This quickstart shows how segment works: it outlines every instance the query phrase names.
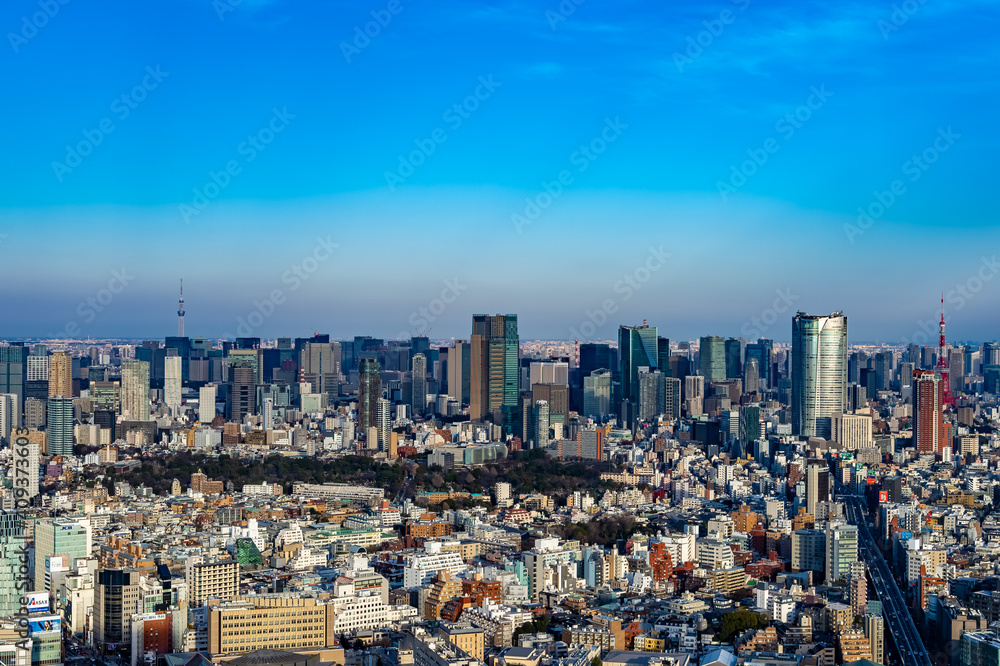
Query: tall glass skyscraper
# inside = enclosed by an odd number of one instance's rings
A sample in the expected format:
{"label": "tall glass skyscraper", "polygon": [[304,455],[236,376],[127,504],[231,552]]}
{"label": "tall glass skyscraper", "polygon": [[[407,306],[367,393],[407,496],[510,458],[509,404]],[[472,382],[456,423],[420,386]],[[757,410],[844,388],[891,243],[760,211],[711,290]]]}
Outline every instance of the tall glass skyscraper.
{"label": "tall glass skyscraper", "polygon": [[650,371],[658,369],[659,356],[658,349],[658,339],[656,327],[643,326],[631,326],[621,325],[619,329],[619,373],[621,389],[620,399],[629,401],[633,404],[638,404],[639,398],[639,368],[648,367]]}
{"label": "tall glass skyscraper", "polygon": [[380,373],[381,369],[378,360],[373,358],[361,358],[358,365],[359,373],[358,418],[359,427],[362,433],[367,433],[369,428],[378,426],[377,409],[378,402],[382,395],[381,378]]}
{"label": "tall glass skyscraper", "polygon": [[470,416],[473,421],[481,421],[491,416],[499,423],[505,407],[510,415],[517,411],[519,391],[519,341],[517,325],[517,314],[495,315],[475,314],[473,320],[470,360]]}
{"label": "tall glass skyscraper", "polygon": [[791,370],[792,388],[791,404],[793,433],[806,437],[817,436],[829,439],[831,435],[832,415],[844,413],[847,390],[847,350],[848,330],[847,317],[840,312],[825,316],[815,316],[800,312],[793,317]]}
{"label": "tall glass skyscraper", "polygon": [[699,365],[699,372],[705,379],[706,384],[715,381],[721,381],[727,379],[726,366],[725,341],[721,336],[702,336],[700,340]]}

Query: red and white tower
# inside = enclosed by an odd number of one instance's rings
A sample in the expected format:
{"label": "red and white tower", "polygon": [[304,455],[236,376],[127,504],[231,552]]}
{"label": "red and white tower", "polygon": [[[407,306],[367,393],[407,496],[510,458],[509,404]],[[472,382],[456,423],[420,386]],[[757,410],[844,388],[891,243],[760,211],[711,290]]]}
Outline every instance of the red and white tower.
{"label": "red and white tower", "polygon": [[942,292],[941,305],[941,317],[939,327],[939,344],[937,365],[935,369],[942,376],[943,400],[944,406],[955,406],[955,400],[950,388],[949,371],[949,366],[946,354],[945,321],[943,311],[943,294]]}

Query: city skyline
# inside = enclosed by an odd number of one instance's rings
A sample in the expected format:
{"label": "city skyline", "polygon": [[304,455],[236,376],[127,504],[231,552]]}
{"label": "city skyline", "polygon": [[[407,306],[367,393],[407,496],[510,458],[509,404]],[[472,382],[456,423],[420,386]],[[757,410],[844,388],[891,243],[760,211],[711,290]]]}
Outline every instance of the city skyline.
{"label": "city skyline", "polygon": [[[919,4],[911,15],[864,3],[750,2],[601,5],[508,1],[401,5],[389,19],[383,4],[264,1],[188,2],[138,10],[118,1],[84,11],[63,4],[40,28],[31,23],[38,3],[11,2],[0,11],[10,49],[5,74],[31,103],[8,142],[0,204],[0,258],[17,280],[0,337],[45,337],[75,322],[84,336],[148,337],[172,330],[178,279],[186,279],[190,332],[220,338],[277,289],[285,299],[258,332],[271,337],[323,329],[346,336],[361,319],[370,333],[393,338],[444,291],[455,301],[427,327],[456,333],[472,312],[518,312],[526,338],[566,339],[608,301],[623,324],[651,320],[678,337],[693,339],[707,333],[736,335],[783,294],[796,299],[788,310],[851,312],[858,341],[899,340],[935,318],[935,295],[944,292],[955,339],[988,340],[999,300],[996,254],[1000,232],[991,222],[992,118],[998,6],[988,2]],[[116,280],[114,298],[99,311],[85,304]],[[492,256],[506,258],[503,270],[483,270]],[[933,257],[930,270],[915,268],[915,258]]]}

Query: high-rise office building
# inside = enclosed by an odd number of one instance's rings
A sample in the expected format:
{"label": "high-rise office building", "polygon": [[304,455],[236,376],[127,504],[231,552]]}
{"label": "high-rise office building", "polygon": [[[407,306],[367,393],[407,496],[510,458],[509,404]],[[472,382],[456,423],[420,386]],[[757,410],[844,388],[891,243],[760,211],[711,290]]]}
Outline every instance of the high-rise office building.
{"label": "high-rise office building", "polygon": [[213,382],[202,386],[199,390],[199,421],[207,424],[212,422],[216,415],[216,407],[217,387]]}
{"label": "high-rise office building", "polygon": [[132,616],[144,611],[144,600],[140,584],[141,580],[141,572],[136,569],[100,569],[94,588],[93,627],[93,638],[98,650],[105,652],[112,652],[130,644],[132,639]]}
{"label": "high-rise office building", "polygon": [[772,369],[773,341],[769,339],[761,338],[757,342],[746,345],[744,363],[748,362],[752,358],[757,361],[759,374],[760,388],[762,391],[773,386],[771,381]]}
{"label": "high-rise office building", "polygon": [[389,445],[392,434],[391,426],[392,424],[391,412],[392,404],[389,400],[380,397],[377,402],[376,409],[377,444],[379,451],[385,452],[389,452]]}
{"label": "high-rise office building", "polygon": [[641,326],[629,326],[621,325],[619,329],[619,379],[621,387],[621,400],[626,400],[635,405],[639,400],[639,368],[646,367],[653,370],[659,369],[657,365],[659,361],[657,327]]}
{"label": "high-rise office building", "polygon": [[413,356],[411,367],[412,385],[411,402],[414,417],[421,416],[425,414],[427,407],[427,361],[426,356],[422,353],[418,353]]}
{"label": "high-rise office building", "polygon": [[741,378],[743,374],[743,349],[744,341],[740,339],[729,338],[725,340],[725,356],[726,378],[731,379]]}
{"label": "high-rise office building", "polygon": [[744,366],[744,393],[755,393],[759,391],[760,381],[760,372],[758,362],[756,358],[748,358]]}
{"label": "high-rise office building", "polygon": [[534,440],[535,444],[534,448],[544,448],[548,446],[550,425],[549,418],[549,406],[547,402],[543,400],[535,401],[534,408]]}
{"label": "high-rise office building", "polygon": [[726,351],[725,340],[719,336],[702,336],[700,340],[699,363],[699,374],[705,377],[706,383],[723,380],[727,378],[726,365]]}
{"label": "high-rise office building", "polygon": [[597,369],[584,378],[583,391],[583,416],[600,420],[605,416],[612,413],[612,376],[610,371],[606,369]]}
{"label": "high-rise office building", "polygon": [[20,426],[20,406],[17,394],[5,393],[0,395],[0,444],[5,445],[9,445],[12,432],[16,428]]}
{"label": "high-rise office building", "polygon": [[230,370],[231,386],[229,393],[229,412],[228,417],[230,421],[241,422],[245,416],[256,414],[257,410],[256,399],[256,373],[255,368],[248,365],[237,365]]}
{"label": "high-rise office building", "polygon": [[20,569],[23,563],[21,559],[21,547],[26,545],[24,538],[24,516],[21,512],[5,511],[0,513],[0,617],[8,617],[20,612],[22,608],[20,600],[24,591]]}
{"label": "high-rise office building", "polygon": [[[339,342],[305,342],[301,351],[299,361],[301,370],[306,382],[311,383],[313,393],[326,393],[329,397],[334,399],[338,396],[341,373],[342,350]],[[272,380],[267,378],[268,383]]]}
{"label": "high-rise office building", "polygon": [[46,446],[48,455],[59,455],[68,456],[73,455],[74,433],[74,410],[72,397],[55,396],[48,399],[47,410]]}
{"label": "high-rise office building", "polygon": [[829,464],[823,459],[809,459],[806,466],[806,507],[809,514],[815,516],[818,502],[829,502],[831,489]]}
{"label": "high-rise office building", "polygon": [[373,358],[361,358],[359,363],[358,423],[360,432],[367,433],[369,428],[377,427],[377,409],[378,401],[382,396],[381,378],[380,373],[381,369],[378,360]]}
{"label": "high-rise office building", "polygon": [[762,437],[762,426],[763,426],[759,404],[742,405],[739,410],[739,435],[738,439],[741,447],[741,454],[745,454],[750,451],[753,443]]}
{"label": "high-rise office building", "polygon": [[640,369],[639,380],[638,418],[643,421],[652,421],[666,412],[666,378],[663,373],[658,370],[649,370],[644,368]]}
{"label": "high-rise office building", "polygon": [[704,407],[704,377],[697,375],[688,375],[684,381],[684,403],[689,417],[699,416],[703,413]]}
{"label": "high-rise office building", "polygon": [[46,575],[46,560],[54,556],[65,555],[68,562],[73,562],[78,558],[90,557],[92,545],[92,529],[88,518],[71,519],[65,518],[43,518],[36,521],[34,527],[35,549],[33,590],[51,590],[51,582]]}
{"label": "high-rise office building", "polygon": [[533,402],[544,401],[548,404],[550,427],[559,424],[566,425],[569,410],[568,399],[568,388],[565,384],[545,383],[537,383],[532,386],[531,390]]}
{"label": "high-rise office building", "polygon": [[475,314],[473,318],[470,359],[470,416],[473,421],[480,421],[492,417],[496,423],[502,419],[503,407],[517,409],[519,390],[519,341],[516,315],[493,315]]}
{"label": "high-rise office building", "polygon": [[847,351],[848,329],[847,317],[838,312],[827,316],[815,316],[800,312],[793,319],[791,369],[792,381],[791,404],[793,433],[806,437],[823,437],[829,439],[831,435],[831,419],[834,414],[844,413],[847,393]]}
{"label": "high-rise office building", "polygon": [[44,345],[36,345],[32,348],[32,352],[27,358],[27,368],[24,399],[33,398],[44,401],[49,397],[49,360],[48,353]]}
{"label": "high-rise office building", "polygon": [[468,405],[470,398],[470,376],[471,348],[469,342],[458,339],[448,351],[448,394],[462,406]]}
{"label": "high-rise office building", "polygon": [[951,443],[943,441],[942,433],[943,415],[943,379],[939,373],[929,370],[914,370],[913,375],[913,443],[919,453],[939,453]]}
{"label": "high-rise office building", "polygon": [[38,429],[44,429],[46,422],[46,416],[47,398],[43,400],[35,398],[27,398],[25,402],[24,413],[25,411],[24,422],[24,427]]}
{"label": "high-rise office building", "polygon": [[182,358],[179,356],[167,356],[164,361],[164,401],[167,406],[172,409],[176,409],[180,407],[181,403],[182,385]]}
{"label": "high-rise office building", "polygon": [[569,364],[564,361],[557,361],[547,360],[545,361],[531,361],[529,368],[529,372],[528,389],[539,383],[550,384],[557,384],[568,385],[569,369]]}
{"label": "high-rise office building", "polygon": [[122,364],[122,415],[126,420],[137,421],[150,421],[150,402],[149,398],[150,384],[150,364],[144,361],[127,361]]}
{"label": "high-rise office building", "polygon": [[617,365],[614,361],[614,357],[613,351],[607,343],[582,343],[580,346],[579,366],[580,374],[585,378],[591,375],[595,370],[606,369],[613,372],[617,370]]}
{"label": "high-rise office building", "polygon": [[48,382],[49,396],[56,396],[73,397],[72,365],[72,356],[67,352],[64,351],[55,352],[49,357],[48,364]]}
{"label": "high-rise office building", "polygon": [[0,345],[0,393],[8,393],[17,395],[18,410],[23,409],[25,394],[27,348],[20,344]]}
{"label": "high-rise office building", "polygon": [[664,384],[665,393],[664,397],[665,413],[666,417],[671,420],[678,419],[681,415],[681,380],[674,377],[666,377]]}
{"label": "high-rise office building", "polygon": [[858,527],[842,521],[828,521],[826,525],[826,582],[830,583],[848,578],[851,573],[851,566],[858,561]]}

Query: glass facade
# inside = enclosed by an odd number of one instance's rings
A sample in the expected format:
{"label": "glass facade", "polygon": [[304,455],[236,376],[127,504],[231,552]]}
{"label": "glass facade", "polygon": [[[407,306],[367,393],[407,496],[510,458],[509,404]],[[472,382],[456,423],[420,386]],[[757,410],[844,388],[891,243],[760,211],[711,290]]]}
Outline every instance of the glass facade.
{"label": "glass facade", "polygon": [[793,433],[807,437],[813,436],[831,438],[832,415],[843,413],[846,402],[847,376],[847,346],[848,330],[847,317],[838,312],[827,316],[813,316],[800,312],[793,318],[791,371],[792,387],[791,405]]}

